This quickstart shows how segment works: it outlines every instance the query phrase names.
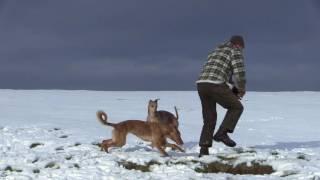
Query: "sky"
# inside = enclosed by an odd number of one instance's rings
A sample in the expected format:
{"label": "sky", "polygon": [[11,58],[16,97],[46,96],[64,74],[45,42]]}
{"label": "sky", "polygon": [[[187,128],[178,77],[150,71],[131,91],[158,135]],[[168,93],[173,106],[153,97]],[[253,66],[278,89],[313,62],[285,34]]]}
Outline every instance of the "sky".
{"label": "sky", "polygon": [[320,78],[318,71],[320,64],[319,58],[320,26],[320,0],[314,0],[271,0],[265,1],[247,0],[235,1],[201,0],[164,0],[160,1],[144,0],[109,0],[105,1],[97,0],[57,0],[53,1],[45,0],[30,0],[26,1],[10,0],[0,0],[0,89],[44,89],[111,90],[196,90],[195,83],[208,54],[218,45],[226,41],[235,33],[244,36],[246,46],[244,53],[247,76],[247,91],[320,91]]}

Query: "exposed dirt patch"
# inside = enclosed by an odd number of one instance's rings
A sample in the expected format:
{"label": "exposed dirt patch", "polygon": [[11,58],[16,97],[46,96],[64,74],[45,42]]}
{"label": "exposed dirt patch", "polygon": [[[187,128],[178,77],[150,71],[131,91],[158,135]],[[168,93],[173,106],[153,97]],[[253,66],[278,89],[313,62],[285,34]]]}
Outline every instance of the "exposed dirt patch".
{"label": "exposed dirt patch", "polygon": [[242,163],[235,166],[231,164],[226,164],[219,162],[215,161],[217,162],[205,163],[200,163],[201,165],[195,169],[196,172],[203,173],[221,173],[238,174],[242,175],[246,174],[255,175],[261,175],[270,174],[274,172],[272,166],[268,165],[261,164],[256,162],[252,162],[248,164],[249,163]]}
{"label": "exposed dirt patch", "polygon": [[120,163],[118,164],[124,167],[125,169],[132,170],[138,170],[144,172],[148,172],[152,171],[150,169],[151,166],[157,164],[155,165],[159,165],[162,164],[156,161],[151,161],[144,165],[137,164],[133,162],[127,161],[122,161],[117,163]]}
{"label": "exposed dirt patch", "polygon": [[117,162],[126,169],[130,170],[135,169],[133,170],[138,170],[144,172],[150,172],[151,170],[151,166],[156,165],[166,165],[168,166],[180,164],[184,165],[193,164],[200,164],[193,170],[199,173],[221,173],[238,174],[242,175],[246,174],[253,175],[261,175],[270,174],[274,172],[274,169],[269,165],[263,164],[260,162],[253,161],[248,163],[243,163],[236,165],[225,163],[224,163],[217,161],[208,163],[202,162],[195,160],[191,160],[193,161],[182,161],[172,162],[168,161],[164,164],[156,161],[151,161],[143,165],[128,161],[125,161]]}

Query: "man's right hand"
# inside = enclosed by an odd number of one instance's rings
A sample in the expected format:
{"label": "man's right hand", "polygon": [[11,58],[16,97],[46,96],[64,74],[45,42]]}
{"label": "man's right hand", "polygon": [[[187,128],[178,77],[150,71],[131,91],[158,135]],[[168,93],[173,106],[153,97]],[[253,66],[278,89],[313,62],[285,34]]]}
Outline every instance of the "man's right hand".
{"label": "man's right hand", "polygon": [[240,100],[244,97],[245,93],[246,93],[244,89],[238,89],[238,95],[236,96],[238,96]]}

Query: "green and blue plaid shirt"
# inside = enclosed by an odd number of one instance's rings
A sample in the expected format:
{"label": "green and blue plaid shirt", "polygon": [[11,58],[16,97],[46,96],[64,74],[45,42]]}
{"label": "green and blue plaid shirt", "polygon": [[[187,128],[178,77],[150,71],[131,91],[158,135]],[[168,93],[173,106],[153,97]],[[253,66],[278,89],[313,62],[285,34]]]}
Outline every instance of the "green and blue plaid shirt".
{"label": "green and blue plaid shirt", "polygon": [[218,84],[225,83],[229,83],[233,76],[233,78],[237,87],[244,90],[246,82],[245,73],[244,60],[242,50],[238,48],[233,48],[230,42],[225,43],[219,46],[212,52],[208,56],[207,61],[204,65],[201,73],[197,83],[207,82],[212,83]]}

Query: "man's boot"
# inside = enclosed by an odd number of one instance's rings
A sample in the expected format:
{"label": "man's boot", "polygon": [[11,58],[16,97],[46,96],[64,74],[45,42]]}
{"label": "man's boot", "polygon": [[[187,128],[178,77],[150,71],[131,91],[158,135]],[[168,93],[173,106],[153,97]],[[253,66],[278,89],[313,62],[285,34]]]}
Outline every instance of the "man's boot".
{"label": "man's boot", "polygon": [[202,147],[201,146],[200,151],[199,157],[201,157],[205,155],[209,155],[209,152],[208,147]]}
{"label": "man's boot", "polygon": [[234,141],[228,136],[227,131],[228,130],[219,129],[217,133],[214,135],[213,140],[215,140],[217,142],[222,142],[227,146],[232,147],[236,146],[236,142]]}

